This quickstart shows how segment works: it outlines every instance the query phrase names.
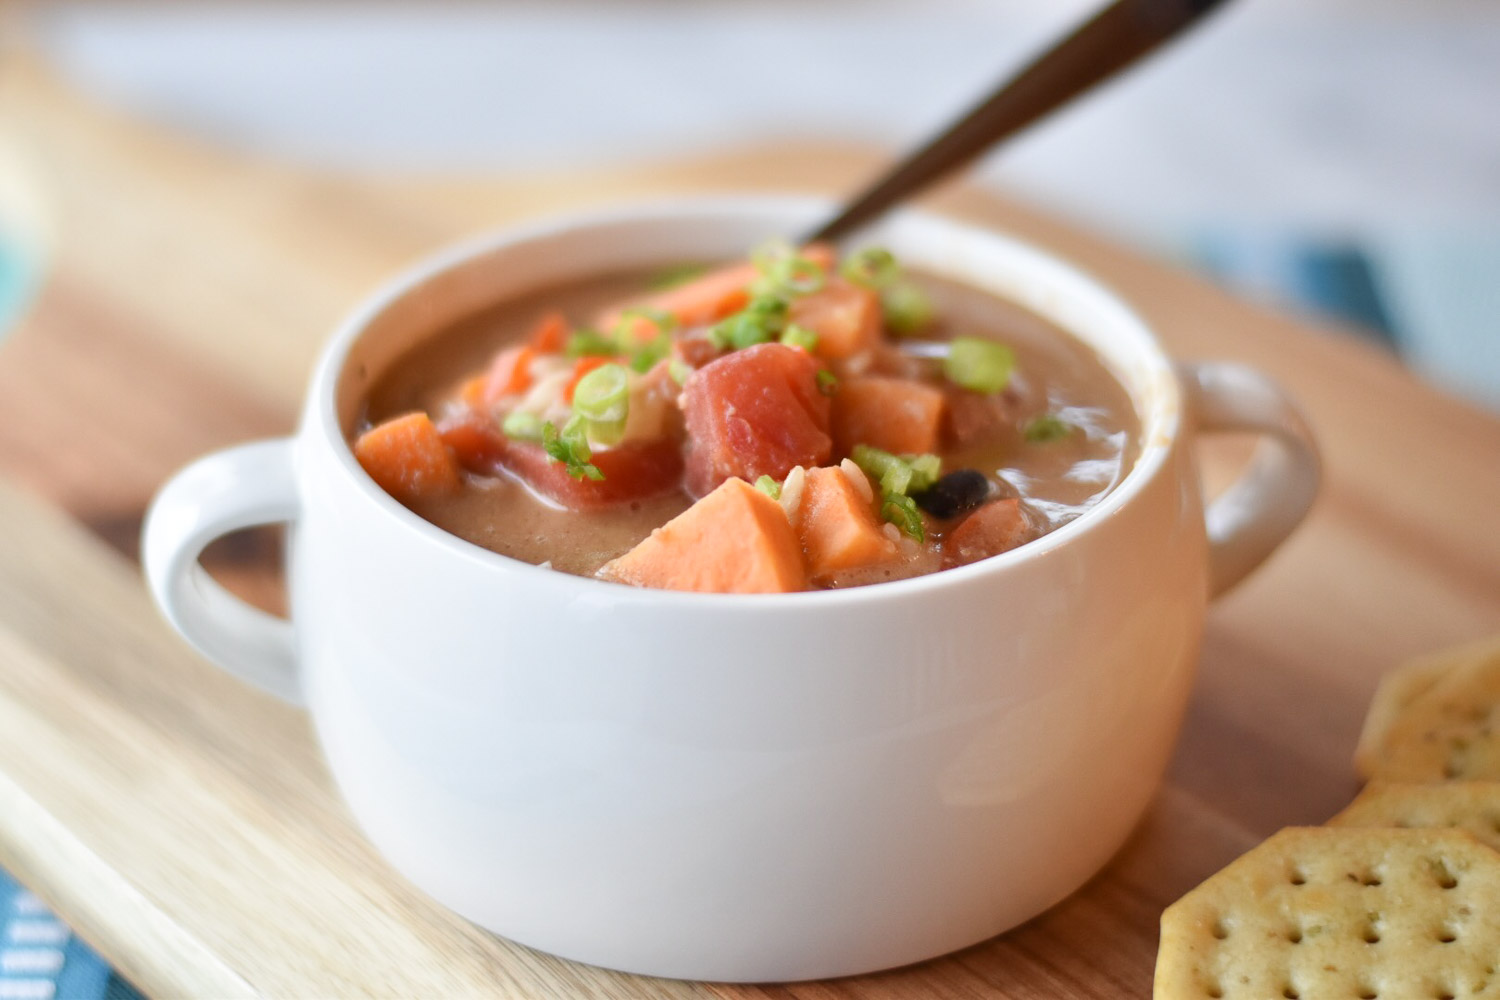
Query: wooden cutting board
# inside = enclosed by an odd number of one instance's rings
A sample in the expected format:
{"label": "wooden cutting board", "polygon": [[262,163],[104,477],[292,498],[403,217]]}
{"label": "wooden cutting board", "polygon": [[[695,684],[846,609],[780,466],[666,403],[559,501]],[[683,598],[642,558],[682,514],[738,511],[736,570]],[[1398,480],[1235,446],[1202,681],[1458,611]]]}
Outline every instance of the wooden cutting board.
{"label": "wooden cutting board", "polygon": [[[1149,995],[1160,910],[1172,899],[1280,825],[1321,822],[1356,790],[1349,758],[1364,706],[1379,673],[1404,655],[1500,630],[1500,422],[1439,393],[1351,337],[1241,304],[1200,281],[991,195],[959,190],[931,200],[932,207],[1011,231],[1073,258],[1118,289],[1154,324],[1177,356],[1243,359],[1276,374],[1301,398],[1327,453],[1327,485],[1312,519],[1258,575],[1212,610],[1195,697],[1166,786],[1127,848],[1086,889],[1023,928],[953,956],[886,974],[790,986],[732,986],[648,980],[564,962],[480,932],[419,896],[366,846],[336,798],[303,715],[245,688],[202,662],[171,634],[149,606],[134,559],[137,525],[152,491],[174,468],[214,446],[290,431],[312,358],[339,315],[386,275],[438,244],[532,214],[631,197],[704,190],[848,190],[878,162],[867,151],[799,146],[756,149],[685,163],[512,178],[337,177],[197,146],[87,105],[28,60],[11,60],[0,75],[0,162],[24,161],[0,182],[0,218],[44,210],[51,278],[17,334],[0,348],[0,502],[0,859],[149,994],[324,996],[1116,997]],[[275,605],[274,538],[263,533],[219,546],[213,565],[243,591]],[[1244,452],[1210,448],[1209,473],[1222,479]]]}

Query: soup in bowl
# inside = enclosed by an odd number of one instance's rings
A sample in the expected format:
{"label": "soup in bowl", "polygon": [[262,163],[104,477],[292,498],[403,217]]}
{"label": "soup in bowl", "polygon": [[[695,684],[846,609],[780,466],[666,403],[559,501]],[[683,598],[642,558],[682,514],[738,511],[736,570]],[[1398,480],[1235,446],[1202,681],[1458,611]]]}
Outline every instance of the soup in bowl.
{"label": "soup in bowl", "polygon": [[550,568],[640,586],[707,592],[789,592],[900,580],[998,555],[1067,523],[1103,498],[1122,478],[1137,450],[1138,429],[1130,399],[1096,352],[1032,312],[956,282],[905,273],[890,250],[872,245],[849,251],[770,244],[745,261],[703,268],[679,264],[660,273],[601,277],[529,294],[462,320],[401,357],[371,390],[353,446],[360,463],[385,490],[431,522],[488,549]]}
{"label": "soup in bowl", "polygon": [[[1268,379],[1235,365],[1176,366],[1119,298],[1068,264],[1000,234],[919,213],[896,214],[825,262],[822,288],[859,283],[843,267],[866,247],[885,248],[902,273],[855,294],[882,309],[867,368],[829,353],[838,331],[806,318],[721,335],[700,355],[687,345],[744,311],[760,286],[723,317],[617,338],[610,310],[654,309],[640,278],[681,262],[730,262],[769,236],[803,231],[830,209],[812,199],[720,198],[598,211],[506,230],[443,253],[382,288],[335,332],[318,365],[296,435],[215,453],[179,472],[152,504],[142,546],[149,584],[168,621],[211,660],[308,710],[333,779],[363,831],[404,877],[483,928],[563,956],[636,972],[717,980],[789,980],[871,971],[944,953],[1006,930],[1064,898],[1107,862],[1146,808],[1168,760],[1192,679],[1207,601],[1265,559],[1305,514],[1318,478],[1316,452],[1294,408]],[[213,538],[249,524],[288,522],[288,620],[265,615],[236,600],[205,574],[196,557]],[[723,520],[780,536],[785,593],[723,593],[766,539],[711,537],[720,515],[697,524],[710,559],[656,558],[662,577],[633,577],[628,558],[728,488]],[[775,465],[757,436],[725,439],[726,404],[755,410],[737,396],[763,376],[713,377],[771,354],[781,381],[769,384],[822,435],[783,436]],[[1262,435],[1262,456],[1205,511],[1192,448],[1196,432],[1223,429]],[[954,545],[966,522],[1000,503],[1024,511],[1026,532],[997,554]],[[576,492],[621,488],[611,450],[666,440],[660,474],[633,499]],[[844,409],[871,379],[890,379],[901,397],[941,398],[936,427],[903,408]],[[881,552],[870,564],[820,572],[809,521]],[[631,438],[635,401],[655,377],[663,432]],[[930,326],[889,329],[902,299],[930,301]],[[985,419],[975,439],[953,425],[967,399]],[[968,470],[972,492],[932,497],[945,477]],[[395,419],[399,449],[359,443]],[[532,347],[523,385],[504,352]],[[535,387],[576,376],[572,401]],[[593,397],[583,380],[613,364],[619,368]],[[555,309],[553,342],[537,324]]]}

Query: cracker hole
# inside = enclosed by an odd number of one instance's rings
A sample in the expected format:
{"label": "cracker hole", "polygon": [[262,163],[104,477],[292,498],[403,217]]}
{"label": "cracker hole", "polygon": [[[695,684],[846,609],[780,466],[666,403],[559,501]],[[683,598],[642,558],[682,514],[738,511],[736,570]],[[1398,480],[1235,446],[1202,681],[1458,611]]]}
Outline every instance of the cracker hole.
{"label": "cracker hole", "polygon": [[1216,983],[1205,987],[1206,996],[1215,1000],[1222,1000],[1224,993],[1222,987]]}
{"label": "cracker hole", "polygon": [[1293,927],[1287,933],[1286,938],[1292,944],[1300,944],[1303,940],[1303,933],[1300,927]]}
{"label": "cracker hole", "polygon": [[1300,1000],[1300,993],[1292,986],[1288,985],[1283,990],[1281,996],[1287,1000]]}
{"label": "cracker hole", "polygon": [[1367,924],[1363,931],[1362,938],[1368,944],[1372,944],[1379,943],[1381,939],[1376,927],[1372,924]]}
{"label": "cracker hole", "polygon": [[1305,875],[1300,869],[1293,869],[1289,878],[1290,884],[1297,886],[1305,885],[1307,880]]}
{"label": "cracker hole", "polygon": [[1443,944],[1451,944],[1456,942],[1458,937],[1456,931],[1450,927],[1444,927],[1436,934],[1436,940]]}
{"label": "cracker hole", "polygon": [[1378,1000],[1378,992],[1369,986],[1362,986],[1357,994],[1358,1000]]}
{"label": "cracker hole", "polygon": [[1229,936],[1229,928],[1222,919],[1216,919],[1211,929],[1212,936],[1218,940],[1226,940]]}

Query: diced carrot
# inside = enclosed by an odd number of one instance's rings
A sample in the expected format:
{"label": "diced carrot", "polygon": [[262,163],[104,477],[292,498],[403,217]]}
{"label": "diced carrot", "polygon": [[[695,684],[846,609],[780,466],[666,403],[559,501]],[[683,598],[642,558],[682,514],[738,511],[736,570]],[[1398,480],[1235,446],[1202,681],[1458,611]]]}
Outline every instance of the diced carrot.
{"label": "diced carrot", "polygon": [[877,376],[844,379],[833,396],[832,431],[837,453],[848,454],[856,444],[862,443],[897,454],[936,452],[939,446],[945,402],[942,390],[914,380]]}
{"label": "diced carrot", "polygon": [[504,396],[524,391],[531,383],[530,365],[537,351],[529,345],[517,345],[500,351],[496,356],[486,376],[486,381],[482,396],[483,406],[490,406]]}
{"label": "diced carrot", "polygon": [[488,382],[488,375],[482,374],[471,377],[463,382],[458,393],[458,399],[472,410],[481,410],[485,405],[485,389]]}
{"label": "diced carrot", "polygon": [[429,496],[447,494],[457,490],[461,483],[457,462],[444,443],[427,414],[416,412],[388,420],[361,434],[355,444],[354,452],[362,467],[384,490],[404,504]]}
{"label": "diced carrot", "polygon": [[874,345],[879,341],[882,320],[879,298],[877,292],[842,278],[832,278],[821,290],[795,298],[791,302],[789,322],[810,330],[817,335],[816,355],[828,359],[844,359]]}
{"label": "diced carrot", "polygon": [[875,516],[872,506],[853,484],[843,469],[836,467],[807,469],[797,518],[808,571],[814,579],[824,578],[836,572],[864,567],[892,558],[897,554],[896,545],[883,531]]}
{"label": "diced carrot", "polygon": [[742,479],[730,479],[604,568],[605,576],[630,585],[672,590],[723,593],[778,593],[802,590],[807,586],[801,551],[795,534],[780,504]]}
{"label": "diced carrot", "polygon": [[[672,314],[682,326],[691,327],[715,322],[743,308],[749,300],[748,286],[759,276],[753,263],[742,262],[723,267],[676,287],[633,300],[605,311],[598,316],[597,325],[604,330],[614,329],[626,308],[641,308],[661,310]],[[820,243],[808,245],[799,254],[814,261],[831,273],[837,261],[831,245]]]}
{"label": "diced carrot", "polygon": [[563,385],[562,397],[565,403],[571,405],[577,385],[588,373],[610,362],[610,358],[594,356],[585,356],[577,359],[572,374],[567,382]]}
{"label": "diced carrot", "polygon": [[944,562],[947,567],[967,564],[1008,551],[1030,540],[1035,533],[1022,501],[1016,498],[1008,498],[987,503],[971,514],[943,540]]}
{"label": "diced carrot", "polygon": [[568,331],[568,322],[561,312],[554,311],[543,316],[533,328],[528,338],[528,342],[535,351],[542,354],[563,352]]}

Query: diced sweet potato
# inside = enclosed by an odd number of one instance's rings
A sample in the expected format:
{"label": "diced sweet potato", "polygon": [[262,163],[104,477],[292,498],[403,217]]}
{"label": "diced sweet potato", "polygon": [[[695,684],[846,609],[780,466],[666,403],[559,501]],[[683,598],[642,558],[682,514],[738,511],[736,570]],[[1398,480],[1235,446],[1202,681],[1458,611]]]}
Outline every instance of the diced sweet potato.
{"label": "diced sweet potato", "polygon": [[939,389],[917,381],[879,376],[844,379],[833,398],[832,425],[835,448],[839,454],[848,454],[856,444],[865,444],[897,454],[917,454],[938,451],[945,403],[944,393]]}
{"label": "diced sweet potato", "polygon": [[808,572],[815,579],[824,578],[836,572],[864,567],[893,558],[897,552],[896,544],[883,532],[870,503],[851,482],[847,473],[839,467],[807,469],[797,520]]}
{"label": "diced sweet potato", "polygon": [[450,493],[460,488],[459,466],[426,413],[416,412],[387,420],[360,435],[354,446],[355,456],[363,468],[380,487],[400,501],[407,504],[424,497]]}
{"label": "diced sweet potato", "polygon": [[792,299],[789,322],[815,332],[818,340],[815,352],[819,357],[842,360],[876,344],[881,334],[881,311],[878,293],[842,278],[831,278],[821,290]]}
{"label": "diced sweet potato", "polygon": [[974,512],[946,537],[943,543],[945,567],[967,564],[1014,549],[1034,537],[1035,531],[1022,501],[1016,498],[1007,498],[988,503]]}
{"label": "diced sweet potato", "polygon": [[[613,330],[625,310],[632,307],[664,311],[674,316],[682,327],[690,327],[713,323],[743,308],[749,300],[748,288],[759,276],[756,267],[751,262],[741,262],[717,269],[676,287],[635,299],[604,311],[597,317],[597,325],[604,330]],[[833,249],[828,244],[813,244],[803,249],[800,254],[818,263],[830,273],[836,263]]]}
{"label": "diced sweet potato", "polygon": [[679,488],[683,466],[680,445],[671,437],[625,444],[595,452],[592,461],[606,478],[597,480],[571,478],[563,464],[552,460],[539,444],[510,440],[499,429],[492,418],[475,412],[443,421],[440,433],[465,469],[484,475],[499,475],[503,469],[528,484],[534,491],[568,509],[582,511],[597,510],[614,504],[653,497]]}
{"label": "diced sweet potato", "polygon": [[833,453],[829,430],[830,401],[819,390],[816,383],[817,364],[804,350],[770,342],[725,355],[692,374],[681,395],[688,436],[686,488],[692,496],[702,496],[734,475],[752,482],[764,474],[781,480],[795,466],[824,465]]}
{"label": "diced sweet potato", "polygon": [[741,479],[729,479],[686,511],[659,528],[630,551],[607,565],[602,572],[605,577],[636,586],[711,593],[778,593],[802,590],[806,585],[800,545],[779,503]]}

